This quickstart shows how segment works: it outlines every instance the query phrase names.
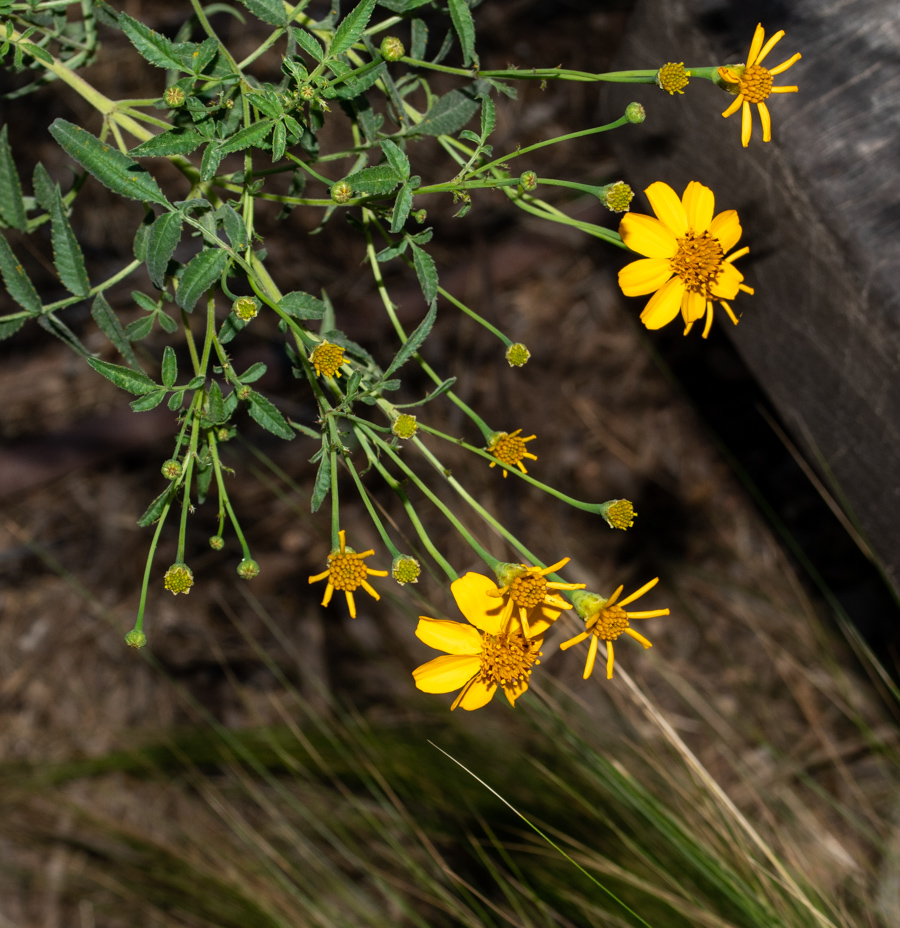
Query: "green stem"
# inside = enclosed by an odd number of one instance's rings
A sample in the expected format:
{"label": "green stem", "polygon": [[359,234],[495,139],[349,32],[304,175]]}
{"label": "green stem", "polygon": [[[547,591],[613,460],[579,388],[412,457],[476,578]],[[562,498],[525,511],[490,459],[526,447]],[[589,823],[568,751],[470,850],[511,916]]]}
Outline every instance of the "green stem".
{"label": "green stem", "polygon": [[201,388],[196,391],[190,410],[192,417],[192,427],[190,443],[186,458],[186,463],[182,479],[184,485],[176,562],[184,563],[184,554],[187,516],[191,506],[190,500],[191,480],[192,472],[197,453],[201,412],[201,406],[205,390]]}
{"label": "green stem", "polygon": [[505,335],[498,329],[443,288],[438,286],[438,292],[446,299],[501,340],[507,348],[514,343]]}
{"label": "green stem", "polygon": [[138,632],[142,631],[143,620],[146,604],[147,595],[152,564],[163,526],[171,507],[171,499],[165,505],[161,513],[149,549],[142,584],[138,612],[134,627]]}
{"label": "green stem", "polygon": [[356,485],[359,494],[382,540],[393,558],[400,557],[401,553],[393,543],[384,526],[355,467],[347,456],[342,456],[342,461],[349,471]]}

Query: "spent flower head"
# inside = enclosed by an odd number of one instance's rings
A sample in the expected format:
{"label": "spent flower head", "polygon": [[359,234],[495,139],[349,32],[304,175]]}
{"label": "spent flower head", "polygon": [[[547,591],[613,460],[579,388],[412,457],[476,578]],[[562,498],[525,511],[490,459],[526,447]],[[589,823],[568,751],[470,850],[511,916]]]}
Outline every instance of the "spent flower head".
{"label": "spent flower head", "polygon": [[193,573],[187,565],[181,562],[176,562],[169,567],[165,574],[164,581],[164,587],[175,595],[182,593],[188,594],[194,583]]}
{"label": "spent flower head", "polygon": [[260,572],[260,568],[258,564],[255,560],[248,558],[244,558],[239,564],[236,569],[238,576],[245,580],[251,580],[256,578]]}
{"label": "spent flower head", "polygon": [[399,414],[393,421],[391,426],[393,434],[402,439],[408,439],[413,437],[418,429],[416,417],[410,414]]}
{"label": "spent flower head", "polygon": [[[526,443],[536,438],[536,434],[525,438],[520,437],[521,429],[517,429],[514,433],[496,432],[492,434],[486,450],[490,453],[500,462],[509,466],[516,466],[524,473],[528,472],[522,461],[526,459],[537,460],[537,456],[527,452]],[[496,461],[489,464],[491,468],[496,467]],[[504,478],[508,475],[505,468],[503,474]]]}
{"label": "spent flower head", "polygon": [[755,31],[745,65],[728,65],[718,68],[718,74],[729,92],[738,96],[722,115],[727,118],[738,110],[742,110],[741,138],[743,147],[747,147],[751,138],[752,128],[750,104],[756,104],[762,125],[764,142],[771,141],[771,117],[765,102],[771,94],[798,92],[798,86],[773,86],[773,77],[787,70],[802,57],[799,52],[770,70],[762,65],[762,61],[785,34],[784,30],[777,31],[764,45],[765,31],[760,23]]}
{"label": "spent flower head", "polygon": [[345,204],[352,198],[353,192],[351,185],[345,181],[339,181],[332,186],[330,193],[332,200],[338,204]]}
{"label": "spent flower head", "polygon": [[411,583],[417,583],[421,570],[420,562],[415,558],[409,555],[399,555],[392,560],[391,574],[394,580],[402,586]]}
{"label": "spent flower head", "polygon": [[176,85],[172,85],[165,90],[164,95],[165,103],[171,108],[177,108],[185,104],[186,96],[184,90]]}
{"label": "spent flower head", "polygon": [[573,638],[561,644],[560,649],[565,650],[591,637],[583,678],[588,679],[593,669],[599,641],[604,640],[607,648],[607,680],[613,677],[614,652],[612,643],[624,633],[638,641],[645,649],[652,646],[651,642],[630,627],[629,622],[633,619],[642,619],[671,614],[669,608],[638,612],[627,612],[624,607],[642,596],[657,584],[659,578],[655,578],[624,599],[617,601],[624,587],[620,585],[607,601],[596,593],[573,593],[572,597],[577,613],[585,620],[586,630]]}
{"label": "spent flower head", "polygon": [[614,212],[626,212],[630,205],[634,195],[632,188],[626,183],[619,181],[601,188],[599,195],[602,203],[610,210]]}
{"label": "spent flower head", "polygon": [[339,530],[339,548],[333,550],[327,557],[328,567],[324,572],[307,578],[310,584],[327,578],[327,584],[321,605],[326,606],[330,603],[335,589],[344,591],[351,617],[356,619],[356,608],[353,594],[357,588],[361,587],[376,600],[381,599],[378,593],[366,580],[367,575],[383,577],[388,575],[388,571],[373,570],[364,563],[365,558],[375,553],[373,548],[360,554],[345,545],[345,530]]}
{"label": "spent flower head", "polygon": [[715,196],[710,189],[695,181],[690,181],[680,199],[671,187],[661,182],[652,183],[645,191],[657,218],[633,212],[627,213],[620,222],[619,231],[626,246],[644,257],[627,265],[618,272],[619,285],[626,296],[653,294],[641,314],[641,320],[648,329],[658,329],[670,322],[681,312],[687,335],[695,322],[706,316],[703,335],[706,339],[712,326],[714,300],[723,307],[735,325],[739,322],[728,302],[741,291],[753,294],[753,289],[743,284],[743,276],[732,263],[750,250],[746,247],[727,255],[738,242],[742,231],[736,210],[726,210],[714,216]]}
{"label": "spent flower head", "polygon": [[399,61],[405,54],[405,48],[402,41],[398,38],[394,36],[386,36],[381,43],[380,49],[382,56],[386,61],[393,62]]}
{"label": "spent flower head", "polygon": [[125,643],[130,647],[137,649],[143,648],[147,642],[146,635],[140,630],[136,628],[132,628],[124,637]]}
{"label": "spent flower head", "polygon": [[161,472],[164,477],[169,480],[176,480],[181,474],[183,469],[181,462],[175,459],[166,460],[161,467]]}
{"label": "spent flower head", "polygon": [[529,349],[523,343],[513,343],[507,348],[506,355],[506,359],[511,367],[522,367],[527,363],[531,356]]}
{"label": "spent flower head", "polygon": [[259,304],[255,298],[247,296],[243,296],[235,300],[232,305],[232,312],[241,320],[247,322],[258,316]]}
{"label": "spent flower head", "polygon": [[223,549],[225,543],[223,537],[219,535],[214,535],[209,538],[209,543],[211,548],[216,551],[219,551]]}
{"label": "spent flower head", "polygon": [[323,340],[311,353],[309,360],[313,365],[317,376],[332,377],[340,377],[340,369],[345,362],[343,347]]}

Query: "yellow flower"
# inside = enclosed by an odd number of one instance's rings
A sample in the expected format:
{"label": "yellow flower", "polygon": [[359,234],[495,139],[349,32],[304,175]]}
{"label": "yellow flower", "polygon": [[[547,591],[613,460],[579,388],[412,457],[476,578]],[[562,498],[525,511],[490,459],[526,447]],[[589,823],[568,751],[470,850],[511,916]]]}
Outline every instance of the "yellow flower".
{"label": "yellow flower", "polygon": [[384,577],[388,575],[388,571],[373,570],[363,563],[363,559],[375,553],[373,549],[358,554],[351,548],[347,548],[345,542],[345,531],[341,530],[339,534],[340,546],[328,555],[328,569],[320,574],[308,578],[310,584],[327,578],[328,582],[321,605],[326,607],[330,602],[335,589],[344,591],[351,617],[356,619],[356,610],[353,592],[360,586],[376,600],[380,599],[379,593],[366,581],[367,575]]}
{"label": "yellow flower", "polygon": [[749,252],[747,246],[726,257],[727,252],[737,244],[742,232],[737,212],[729,209],[713,217],[715,201],[713,191],[693,180],[687,185],[681,200],[670,186],[661,182],[652,183],[645,191],[657,218],[633,212],[627,213],[620,222],[619,232],[627,247],[645,257],[622,268],[618,275],[619,284],[625,296],[639,296],[654,293],[641,314],[641,319],[648,329],[658,329],[672,321],[680,309],[686,326],[683,334],[687,335],[695,322],[706,316],[703,337],[707,337],[712,324],[714,300],[719,302],[734,323],[738,321],[728,302],[742,290],[752,295],[753,289],[742,284],[743,276],[732,264],[736,259]]}
{"label": "yellow flower", "polygon": [[797,92],[798,86],[773,86],[773,77],[785,71],[801,58],[801,54],[797,53],[774,68],[768,69],[762,66],[762,61],[785,34],[783,30],[776,33],[763,45],[765,34],[763,27],[758,23],[751,44],[746,65],[732,65],[718,68],[719,76],[731,85],[727,90],[738,95],[735,100],[722,115],[727,118],[742,107],[742,126],[741,137],[743,146],[748,147],[752,130],[750,104],[757,105],[763,129],[763,142],[771,141],[771,119],[765,101],[771,94]]}
{"label": "yellow flower", "polygon": [[[524,473],[528,472],[522,463],[523,459],[537,460],[537,457],[526,450],[526,442],[536,439],[536,434],[525,438],[519,437],[522,430],[518,429],[512,433],[497,432],[492,435],[488,446],[487,451],[494,455],[499,461],[510,466],[516,466]],[[496,467],[496,462],[491,462],[490,467]],[[504,478],[508,475],[505,468],[503,474]]]}
{"label": "yellow flower", "polygon": [[657,86],[672,95],[676,93],[683,94],[684,88],[688,85],[691,72],[685,68],[683,62],[675,63],[670,62],[661,67],[657,73],[656,80]]}
{"label": "yellow flower", "polygon": [[311,353],[309,360],[313,365],[317,376],[332,377],[341,377],[340,370],[345,361],[343,347],[323,340]]}
{"label": "yellow flower", "polygon": [[545,618],[532,621],[532,636],[527,638],[515,616],[505,623],[502,617],[504,605],[496,600],[497,588],[489,577],[471,572],[453,582],[451,589],[458,606],[469,624],[421,616],[415,635],[427,644],[446,653],[422,665],[412,672],[419,690],[430,693],[445,693],[460,690],[451,707],[472,710],[485,706],[492,698],[498,687],[502,687],[511,705],[526,690],[533,667],[537,664],[544,633],[551,623]]}
{"label": "yellow flower", "polygon": [[638,599],[657,584],[659,578],[655,578],[621,601],[616,602],[623,589],[621,584],[607,601],[594,594],[586,594],[583,598],[585,605],[578,611],[586,621],[586,630],[568,641],[561,644],[560,649],[565,650],[591,636],[591,640],[583,678],[588,679],[593,669],[599,640],[606,642],[607,652],[607,679],[611,679],[613,675],[614,651],[612,642],[624,633],[639,641],[645,649],[652,646],[651,642],[629,627],[629,620],[648,618],[670,614],[669,608],[639,612],[626,612],[624,606]]}
{"label": "yellow flower", "polygon": [[583,590],[586,584],[568,584],[547,581],[546,576],[562,568],[571,559],[565,558],[547,568],[529,567],[523,564],[501,564],[495,571],[499,581],[503,586],[487,593],[491,597],[508,597],[501,613],[501,622],[506,625],[515,611],[525,635],[530,638],[534,633],[528,618],[533,609],[540,607],[541,617],[538,622],[553,623],[562,611],[574,608],[552,590]]}

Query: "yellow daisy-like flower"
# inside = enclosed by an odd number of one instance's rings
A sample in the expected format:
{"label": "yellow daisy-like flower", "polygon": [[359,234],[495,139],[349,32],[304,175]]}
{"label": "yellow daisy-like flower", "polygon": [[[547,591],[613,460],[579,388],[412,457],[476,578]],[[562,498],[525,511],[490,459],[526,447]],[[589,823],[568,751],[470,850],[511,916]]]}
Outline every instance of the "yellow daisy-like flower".
{"label": "yellow daisy-like flower", "polygon": [[526,638],[535,634],[529,621],[529,614],[538,607],[540,611],[539,623],[553,623],[562,611],[574,608],[553,590],[583,590],[586,584],[570,584],[547,581],[546,576],[562,568],[571,559],[567,557],[546,568],[530,567],[523,564],[502,564],[496,570],[498,581],[504,585],[486,594],[491,597],[508,597],[501,613],[501,622],[506,625],[515,611]]}
{"label": "yellow daisy-like flower", "polygon": [[365,580],[368,575],[383,577],[388,575],[388,571],[372,570],[362,560],[374,553],[374,548],[359,554],[345,545],[345,531],[341,529],[339,533],[340,546],[328,555],[328,569],[320,574],[307,578],[310,584],[327,578],[328,582],[321,605],[326,607],[330,602],[335,589],[344,591],[351,617],[356,619],[356,608],[353,594],[356,589],[361,587],[376,600],[380,599],[379,593]]}
{"label": "yellow daisy-like flower", "polygon": [[427,693],[445,693],[460,690],[451,707],[472,710],[485,706],[493,697],[498,687],[502,688],[511,705],[527,689],[532,668],[539,662],[543,634],[552,622],[544,618],[532,622],[532,635],[527,638],[515,616],[507,623],[502,618],[503,604],[497,601],[497,586],[486,576],[471,572],[453,582],[451,589],[460,611],[471,625],[421,616],[415,635],[422,641],[445,654],[418,667],[413,673],[417,688]]}
{"label": "yellow daisy-like flower", "polygon": [[681,309],[687,335],[696,321],[706,316],[703,337],[708,337],[713,317],[713,301],[718,301],[736,325],[738,320],[728,303],[740,290],[752,294],[753,289],[743,284],[743,275],[732,265],[736,259],[748,253],[747,247],[726,255],[737,244],[742,232],[737,212],[731,209],[713,216],[715,201],[713,191],[693,180],[687,185],[681,200],[669,185],[657,181],[644,190],[657,218],[633,212],[624,215],[618,230],[627,247],[645,257],[622,268],[618,275],[619,284],[625,296],[639,296],[654,293],[639,317],[649,329],[658,329],[672,321]]}
{"label": "yellow daisy-like flower", "polygon": [[652,647],[651,642],[629,627],[629,619],[642,619],[671,614],[669,608],[639,612],[628,612],[623,608],[643,595],[658,583],[659,578],[655,578],[621,601],[617,601],[624,587],[620,585],[609,599],[604,601],[598,596],[594,607],[589,607],[585,610],[586,630],[568,641],[561,644],[560,649],[565,650],[591,636],[591,640],[583,678],[589,679],[594,666],[599,640],[604,640],[607,648],[607,680],[613,677],[614,652],[612,643],[624,633],[639,641],[645,649]]}
{"label": "yellow daisy-like flower", "polygon": [[[516,466],[524,473],[528,472],[522,461],[526,459],[537,460],[537,456],[527,452],[526,443],[536,438],[536,434],[525,438],[520,437],[521,429],[517,429],[514,433],[497,432],[492,435],[487,450],[501,462],[510,466]],[[502,476],[507,477],[507,472],[504,468]],[[490,467],[496,467],[496,462],[491,462]]]}
{"label": "yellow daisy-like flower", "polygon": [[662,66],[657,73],[656,80],[657,86],[671,95],[676,93],[683,94],[684,88],[688,85],[691,72],[685,68],[683,62],[675,63],[671,62]]}
{"label": "yellow daisy-like flower", "polygon": [[798,86],[773,86],[773,77],[787,70],[803,56],[797,53],[774,68],[768,69],[762,66],[762,61],[785,34],[784,30],[777,31],[764,45],[765,33],[762,25],[758,23],[751,44],[746,65],[731,65],[718,68],[719,76],[730,85],[729,91],[737,94],[736,99],[722,115],[726,118],[742,108],[742,125],[741,138],[743,147],[748,147],[752,130],[750,104],[757,105],[763,129],[763,142],[771,142],[771,118],[765,100],[772,94],[798,92]]}
{"label": "yellow daisy-like flower", "polygon": [[335,344],[323,341],[314,349],[309,358],[314,367],[317,376],[332,377],[340,377],[340,371],[344,361],[344,348]]}

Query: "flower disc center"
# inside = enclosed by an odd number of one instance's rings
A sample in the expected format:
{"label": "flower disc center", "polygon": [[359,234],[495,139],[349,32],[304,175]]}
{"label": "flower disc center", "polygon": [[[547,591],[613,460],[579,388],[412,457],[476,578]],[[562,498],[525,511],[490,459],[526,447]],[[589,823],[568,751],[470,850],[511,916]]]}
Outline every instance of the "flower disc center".
{"label": "flower disc center", "polygon": [[592,629],[593,633],[605,641],[614,641],[628,628],[629,624],[626,611],[617,604],[603,609],[597,614],[597,620]]}
{"label": "flower disc center", "polygon": [[541,574],[539,570],[534,571],[515,578],[510,585],[510,597],[517,605],[528,609],[533,608],[542,602],[547,594],[548,582]]}
{"label": "flower disc center", "polygon": [[498,460],[511,466],[517,465],[524,457],[527,452],[527,447],[524,440],[520,437],[516,435],[502,435],[489,450]]}
{"label": "flower disc center", "polygon": [[672,270],[684,283],[687,289],[709,297],[711,288],[719,277],[724,261],[724,253],[719,242],[707,232],[699,233],[690,230],[685,237],[677,239],[678,249],[671,261]]}
{"label": "flower disc center", "polygon": [[507,684],[527,680],[539,655],[538,644],[533,644],[517,632],[507,634],[493,635],[483,633],[483,642],[481,654],[481,679],[488,683]]}
{"label": "flower disc center", "polygon": [[739,88],[747,102],[757,104],[767,99],[771,92],[773,85],[773,76],[769,70],[760,65],[752,65],[744,69],[739,81]]}
{"label": "flower disc center", "polygon": [[335,589],[343,591],[355,591],[367,577],[367,569],[362,559],[351,554],[337,552],[329,555],[329,581]]}

